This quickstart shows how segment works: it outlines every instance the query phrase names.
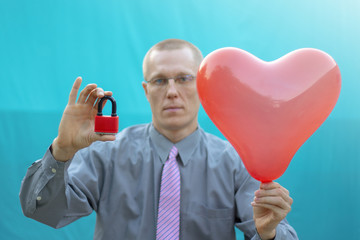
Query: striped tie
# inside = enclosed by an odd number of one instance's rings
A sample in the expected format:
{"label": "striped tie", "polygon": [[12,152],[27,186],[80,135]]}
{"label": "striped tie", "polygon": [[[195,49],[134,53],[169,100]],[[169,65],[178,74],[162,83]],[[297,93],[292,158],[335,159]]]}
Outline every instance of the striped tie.
{"label": "striped tie", "polygon": [[170,152],[169,157],[165,164],[163,168],[162,175],[160,193],[158,213],[157,225],[156,240],[172,240],[179,239],[180,217],[180,177],[179,168],[176,159],[178,152],[177,148],[173,146]]}

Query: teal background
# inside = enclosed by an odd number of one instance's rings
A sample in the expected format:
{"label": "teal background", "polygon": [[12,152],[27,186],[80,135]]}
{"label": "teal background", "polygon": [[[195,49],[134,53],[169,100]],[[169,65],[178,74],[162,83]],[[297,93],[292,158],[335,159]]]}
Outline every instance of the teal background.
{"label": "teal background", "polygon": [[[360,58],[360,2],[356,0],[304,0],[300,1],[286,0],[220,0],[129,1],[121,0],[30,0],[0,0],[0,77],[2,102],[0,106],[0,182],[2,186],[0,202],[0,239],[92,239],[94,229],[95,213],[62,229],[56,230],[23,216],[18,197],[21,181],[31,163],[42,156],[57,134],[57,128],[73,82],[77,76],[83,76],[83,85],[94,82],[107,90],[112,90],[117,101],[121,128],[131,125],[151,121],[151,112],[141,86],[142,76],[141,69],[142,59],[148,48],[159,41],[168,38],[181,38],[192,42],[200,48],[205,56],[217,48],[231,46],[241,48],[266,61],[274,60],[295,49],[306,47],[318,48],[328,53],[338,62],[342,75],[342,90],[337,104],[330,116],[299,150],[285,173],[278,181],[289,190],[294,200],[293,208],[288,217],[289,222],[296,229],[300,239],[360,239],[360,176],[359,172],[360,162],[359,140],[360,128],[360,83],[359,78]],[[205,130],[221,136],[202,109],[198,120]],[[239,231],[237,239],[243,239]]]}

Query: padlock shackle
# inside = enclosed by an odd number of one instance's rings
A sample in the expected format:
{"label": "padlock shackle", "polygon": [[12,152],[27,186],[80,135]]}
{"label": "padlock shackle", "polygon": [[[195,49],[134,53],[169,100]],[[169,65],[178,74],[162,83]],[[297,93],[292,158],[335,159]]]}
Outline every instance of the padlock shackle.
{"label": "padlock shackle", "polygon": [[116,103],[115,99],[111,96],[103,96],[105,97],[101,98],[98,104],[98,111],[97,116],[101,116],[103,115],[102,113],[102,109],[103,101],[106,99],[110,100],[112,104],[112,112],[111,116],[114,117],[116,117],[117,116],[116,111]]}

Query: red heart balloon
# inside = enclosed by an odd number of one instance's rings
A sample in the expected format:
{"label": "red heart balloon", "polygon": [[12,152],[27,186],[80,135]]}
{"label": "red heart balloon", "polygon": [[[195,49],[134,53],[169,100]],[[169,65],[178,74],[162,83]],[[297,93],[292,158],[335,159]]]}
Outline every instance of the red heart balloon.
{"label": "red heart balloon", "polygon": [[233,48],[223,48],[215,51],[206,56],[200,66],[197,77],[197,87],[201,103],[210,118],[237,151],[249,173],[256,179],[263,182],[271,181],[278,178],[284,173],[295,153],[326,119],[334,107],[340,94],[341,82],[341,77],[339,69],[335,61],[327,54],[319,50],[307,48],[294,51],[272,62],[266,62],[241,49]]}

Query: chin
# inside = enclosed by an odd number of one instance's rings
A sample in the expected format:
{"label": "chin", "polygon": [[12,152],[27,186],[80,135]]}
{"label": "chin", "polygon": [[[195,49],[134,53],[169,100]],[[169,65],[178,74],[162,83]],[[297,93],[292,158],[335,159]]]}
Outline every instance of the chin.
{"label": "chin", "polygon": [[[190,127],[194,124],[190,121],[186,121],[178,119],[178,120],[173,119],[171,120],[165,122],[164,121],[162,127],[163,125],[166,129],[176,131],[176,130],[180,130],[188,128],[192,128]],[[196,125],[197,127],[197,122]]]}
{"label": "chin", "polygon": [[[196,115],[194,119],[194,117],[187,116],[181,115],[183,116],[173,116],[169,117],[169,116],[164,117],[164,116],[161,118],[153,119],[154,123],[154,125],[158,127],[159,128],[170,131],[183,130],[181,129],[191,128],[195,124],[197,128],[197,120]],[[195,121],[196,123],[193,122]]]}
{"label": "chin", "polygon": [[184,124],[176,123],[168,123],[170,124],[165,124],[163,125],[166,129],[171,130],[178,130],[184,128]]}
{"label": "chin", "polygon": [[162,121],[157,121],[157,126],[163,129],[172,130],[177,130],[183,128],[187,125],[186,124],[185,122],[180,120],[181,119],[173,118],[169,118]]}

